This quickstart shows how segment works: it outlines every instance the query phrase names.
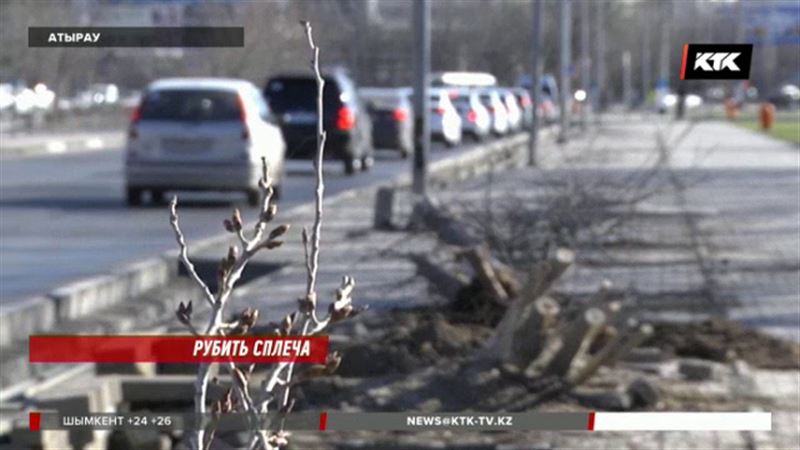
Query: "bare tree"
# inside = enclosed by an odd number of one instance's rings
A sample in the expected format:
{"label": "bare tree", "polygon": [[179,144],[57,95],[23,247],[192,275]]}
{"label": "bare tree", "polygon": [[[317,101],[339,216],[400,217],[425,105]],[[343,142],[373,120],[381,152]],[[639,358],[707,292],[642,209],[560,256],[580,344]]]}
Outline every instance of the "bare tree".
{"label": "bare tree", "polygon": [[[288,224],[279,225],[266,234],[267,226],[277,215],[277,206],[272,202],[273,188],[266,161],[262,160],[263,171],[259,186],[264,194],[259,214],[250,236],[245,233],[243,220],[238,209],[234,210],[230,219],[224,221],[225,230],[238,237],[238,244],[230,246],[226,257],[222,259],[218,272],[218,289],[214,294],[198,274],[188,255],[188,246],[179,225],[176,196],[170,204],[170,219],[180,250],[179,258],[191,278],[201,289],[205,301],[211,309],[210,318],[201,333],[191,321],[193,307],[191,302],[179,304],[176,315],[192,334],[199,336],[214,336],[241,335],[250,331],[258,319],[259,311],[247,307],[233,321],[224,321],[225,311],[235,286],[248,263],[260,250],[276,248],[282,244],[280,238],[290,229]],[[247,413],[250,419],[252,436],[250,448],[275,449],[287,445],[288,434],[283,430],[283,419],[292,409],[291,387],[298,379],[334,373],[341,360],[340,356],[333,352],[322,366],[313,366],[297,378],[294,362],[282,362],[274,365],[259,389],[250,388],[250,377],[256,368],[253,364],[244,369],[231,361],[225,364],[231,374],[233,383],[222,398],[213,403],[212,411],[215,415],[234,411]],[[311,25],[302,21],[308,42],[313,54],[312,67],[317,79],[318,112],[316,157],[314,163],[316,175],[315,217],[311,233],[305,228],[302,233],[305,250],[307,282],[305,295],[298,300],[297,310],[286,316],[276,330],[279,335],[308,336],[318,334],[332,324],[356,315],[361,309],[353,307],[351,295],[356,283],[353,278],[345,275],[324,320],[317,316],[317,278],[321,239],[324,186],[322,168],[326,135],[322,123],[322,94],[324,83],[319,71],[319,48],[314,43]],[[194,410],[199,416],[207,412],[207,393],[212,363],[201,363],[198,368],[195,384]],[[213,441],[216,424],[214,420],[208,427],[199,426],[191,440],[193,449],[208,449]],[[274,412],[281,419],[276,427],[269,430],[263,419],[265,415]]]}

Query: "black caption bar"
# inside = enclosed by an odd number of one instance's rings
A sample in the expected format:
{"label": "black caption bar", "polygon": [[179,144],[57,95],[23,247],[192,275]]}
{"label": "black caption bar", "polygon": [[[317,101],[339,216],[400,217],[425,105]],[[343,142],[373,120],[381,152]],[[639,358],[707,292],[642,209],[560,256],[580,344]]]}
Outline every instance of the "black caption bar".
{"label": "black caption bar", "polygon": [[244,27],[28,27],[28,47],[52,47],[56,48],[71,47],[244,47]]}

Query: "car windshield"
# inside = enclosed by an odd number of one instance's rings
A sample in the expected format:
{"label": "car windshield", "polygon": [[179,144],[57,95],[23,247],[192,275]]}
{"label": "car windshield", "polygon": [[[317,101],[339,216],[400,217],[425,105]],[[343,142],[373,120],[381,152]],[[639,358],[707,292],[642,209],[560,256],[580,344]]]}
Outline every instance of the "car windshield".
{"label": "car windshield", "polygon": [[141,120],[206,121],[218,121],[239,120],[241,116],[238,94],[233,91],[229,91],[202,89],[193,90],[189,89],[176,89],[172,90],[156,90],[148,92],[144,98],[141,110]]}
{"label": "car windshield", "polygon": [[400,108],[406,106],[402,97],[396,94],[372,94],[368,95],[362,95],[361,98],[371,107],[377,109],[389,109]]}
{"label": "car windshield", "polygon": [[[265,91],[265,95],[272,110],[278,113],[294,111],[316,111],[317,107],[316,99],[317,91],[316,81],[311,78],[277,78],[269,81]],[[341,103],[339,88],[333,80],[326,79],[323,95],[323,107],[329,111],[337,110]]]}
{"label": "car windshield", "polygon": [[399,99],[387,98],[373,98],[368,100],[368,104],[375,109],[391,109],[400,108],[404,106]]}

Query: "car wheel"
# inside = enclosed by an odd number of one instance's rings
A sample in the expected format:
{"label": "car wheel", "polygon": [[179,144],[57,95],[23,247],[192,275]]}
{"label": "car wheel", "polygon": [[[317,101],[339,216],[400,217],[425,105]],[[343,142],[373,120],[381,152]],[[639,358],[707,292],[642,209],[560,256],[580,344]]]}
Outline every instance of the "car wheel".
{"label": "car wheel", "polygon": [[127,205],[132,206],[137,206],[141,205],[142,201],[142,190],[137,188],[127,188],[126,193],[126,201]]}
{"label": "car wheel", "polygon": [[347,175],[353,175],[360,170],[361,166],[361,160],[357,158],[353,157],[347,157],[344,161],[344,170]]}
{"label": "car wheel", "polygon": [[252,207],[256,207],[260,205],[262,200],[262,195],[260,189],[252,189],[247,191],[246,192],[248,205]]}
{"label": "car wheel", "polygon": [[272,186],[273,190],[271,201],[281,200],[280,199],[282,195],[282,184],[276,184]]}
{"label": "car wheel", "polygon": [[151,193],[151,202],[157,205],[161,205],[164,204],[164,191],[162,190],[152,190]]}
{"label": "car wheel", "polygon": [[361,170],[366,172],[370,170],[374,163],[374,158],[371,154],[365,156],[361,158]]}

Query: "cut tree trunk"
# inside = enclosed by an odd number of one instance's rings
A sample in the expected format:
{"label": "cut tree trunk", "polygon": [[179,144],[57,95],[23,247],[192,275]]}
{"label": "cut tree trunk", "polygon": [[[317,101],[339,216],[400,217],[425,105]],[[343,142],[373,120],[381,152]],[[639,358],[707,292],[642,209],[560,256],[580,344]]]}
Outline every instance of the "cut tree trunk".
{"label": "cut tree trunk", "polygon": [[556,301],[549,297],[545,296],[539,298],[532,304],[526,306],[521,315],[527,320],[520,324],[511,337],[509,353],[504,359],[523,370],[541,353],[544,348],[549,336],[555,327],[560,309]]}
{"label": "cut tree trunk", "polygon": [[577,385],[582,383],[589,379],[602,365],[610,365],[633,348],[640,344],[653,333],[653,327],[648,324],[638,325],[637,321],[631,319],[626,330],[621,331],[606,343],[606,345],[595,354],[590,357],[586,364],[572,374],[570,374],[569,381],[570,385]]}
{"label": "cut tree trunk", "polygon": [[582,348],[587,348],[594,339],[605,323],[606,319],[606,314],[601,310],[597,308],[589,308],[573,321],[565,326],[565,330],[561,333],[562,339],[562,346],[554,356],[544,371],[546,375],[564,376],[568,373],[573,361]]}
{"label": "cut tree trunk", "polygon": [[498,262],[493,260],[487,248],[483,245],[477,245],[463,252],[464,257],[473,269],[481,285],[495,302],[499,305],[503,306],[507,306],[511,298],[515,297],[519,290],[519,283],[510,268]]}
{"label": "cut tree trunk", "polygon": [[[528,281],[519,296],[510,303],[502,319],[495,329],[495,333],[488,343],[484,353],[487,358],[527,365],[533,359],[526,359],[530,356],[536,357],[541,350],[544,341],[533,342],[532,339],[541,339],[542,328],[554,321],[553,317],[558,313],[557,309],[553,310],[551,302],[546,300],[538,304],[539,308],[533,306],[537,299],[547,292],[572,264],[575,257],[572,251],[563,248],[557,250],[546,260],[534,266],[529,275]],[[513,356],[519,349],[528,347],[532,348],[523,356]]]}

